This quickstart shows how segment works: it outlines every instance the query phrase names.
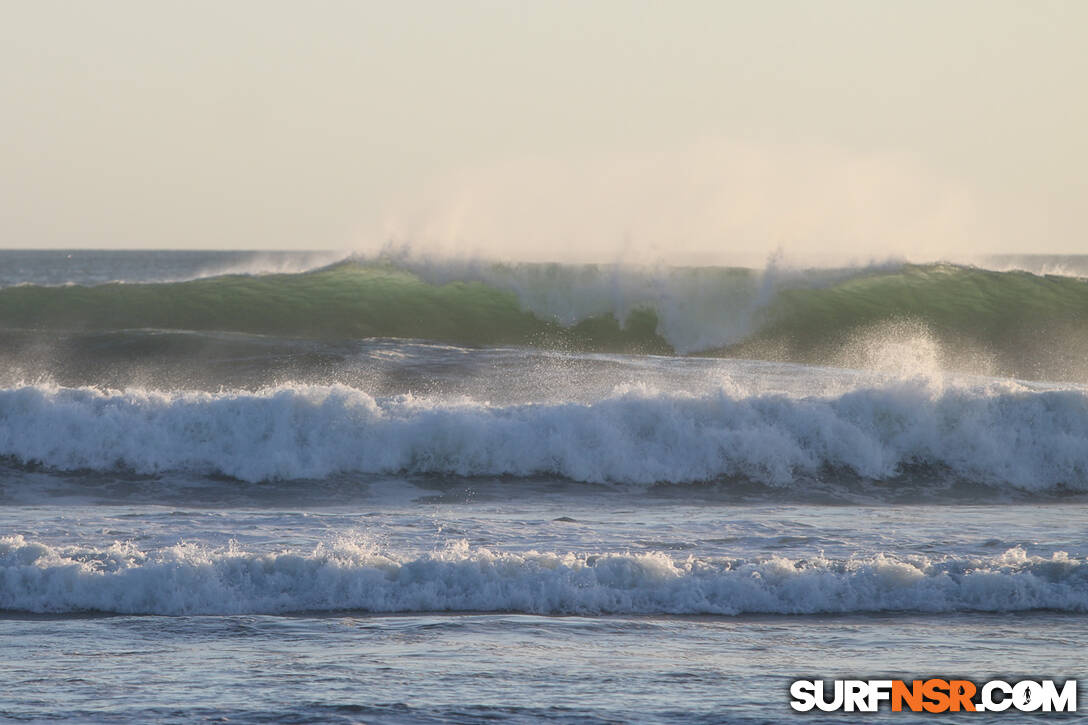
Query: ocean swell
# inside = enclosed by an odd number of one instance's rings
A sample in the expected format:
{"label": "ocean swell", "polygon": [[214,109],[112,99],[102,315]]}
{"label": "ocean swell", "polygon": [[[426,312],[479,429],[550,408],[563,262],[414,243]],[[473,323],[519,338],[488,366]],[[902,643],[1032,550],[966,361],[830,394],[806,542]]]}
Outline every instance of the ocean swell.
{"label": "ocean swell", "polygon": [[462,345],[525,345],[572,350],[656,353],[703,353],[826,364],[851,364],[840,355],[842,348],[906,320],[942,346],[950,360],[966,349],[990,360],[989,371],[1016,377],[1068,379],[1088,377],[1084,361],[1088,346],[1088,283],[1084,279],[946,265],[891,265],[835,270],[622,267],[435,263],[351,260],[302,273],[208,277],[184,282],[50,286],[22,285],[0,289],[0,328],[56,332],[150,329],[212,331],[339,340],[377,337],[423,339]]}

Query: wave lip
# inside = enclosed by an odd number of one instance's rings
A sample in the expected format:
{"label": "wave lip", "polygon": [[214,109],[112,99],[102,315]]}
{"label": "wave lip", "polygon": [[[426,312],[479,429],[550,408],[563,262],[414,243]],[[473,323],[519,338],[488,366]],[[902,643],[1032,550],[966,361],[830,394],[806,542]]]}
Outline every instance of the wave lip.
{"label": "wave lip", "polygon": [[122,542],[106,548],[54,547],[13,536],[0,539],[0,610],[51,613],[101,612],[135,614],[223,614],[353,610],[393,613],[440,611],[504,611],[543,614],[840,614],[889,611],[934,612],[1088,611],[1088,563],[1059,552],[1045,559],[1016,548],[996,557],[940,560],[882,555],[845,559],[675,559],[660,553],[503,553],[457,541],[431,554],[407,558],[381,551],[364,540],[344,539],[306,553],[252,554],[235,548],[212,550],[185,543],[149,554]]}
{"label": "wave lip", "polygon": [[550,315],[537,316],[521,306],[516,292],[477,281],[454,280],[430,285],[413,272],[385,263],[367,264],[357,261],[346,261],[306,272],[259,275],[228,275],[175,282],[53,287],[27,285],[0,289],[0,327],[41,331],[98,331],[144,329],[232,332],[302,338],[336,339],[385,338],[424,339],[467,345],[496,345],[511,344],[669,352],[673,349],[655,332],[656,316],[646,311],[634,311],[624,318],[624,326],[608,311],[581,319],[566,328]]}
{"label": "wave lip", "polygon": [[0,457],[61,470],[132,471],[146,475],[174,471],[227,476],[246,481],[325,477],[340,473],[526,477],[553,476],[582,482],[638,484],[699,482],[734,477],[783,488],[841,475],[888,481],[917,466],[944,470],[942,478],[1030,490],[1088,491],[1088,393],[1078,390],[1029,391],[1011,384],[943,389],[915,380],[828,397],[755,396],[664,394],[624,388],[597,402],[497,405],[469,400],[449,402],[405,395],[381,398],[344,386],[280,387],[253,393],[113,391],[34,386],[0,390]]}

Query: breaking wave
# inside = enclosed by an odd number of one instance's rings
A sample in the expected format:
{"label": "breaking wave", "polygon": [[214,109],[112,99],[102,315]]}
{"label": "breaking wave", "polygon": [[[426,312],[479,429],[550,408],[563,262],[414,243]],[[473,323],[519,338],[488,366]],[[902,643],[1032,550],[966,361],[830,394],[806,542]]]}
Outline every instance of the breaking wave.
{"label": "breaking wave", "polygon": [[527,477],[550,476],[586,482],[637,484],[698,482],[737,478],[782,488],[846,476],[885,482],[919,467],[937,469],[945,479],[1030,490],[1088,491],[1088,393],[1077,389],[1039,391],[1008,383],[946,388],[917,379],[830,396],[755,395],[660,393],[641,388],[622,388],[598,401],[498,405],[467,399],[449,401],[404,395],[377,397],[347,386],[278,387],[255,392],[162,392],[29,386],[0,390],[0,455],[20,463],[63,470],[125,471],[152,474],[174,471],[227,476],[247,481],[325,477],[340,473]]}
{"label": "breaking wave", "polygon": [[1055,610],[1088,612],[1088,562],[1059,552],[1046,559],[1016,548],[994,557],[958,558],[876,555],[837,560],[817,556],[810,559],[674,558],[661,553],[511,553],[471,547],[462,540],[423,556],[402,556],[382,550],[364,540],[345,539],[304,552],[250,553],[236,547],[212,550],[190,542],[146,553],[129,542],[102,548],[47,545],[12,536],[0,538],[0,610],[51,613],[101,612],[135,614],[224,614],[351,610],[398,613],[437,611],[506,611],[543,614],[838,614],[890,611],[930,612]]}
{"label": "breaking wave", "polygon": [[949,349],[978,349],[994,361],[994,371],[1019,377],[1076,376],[1088,345],[1088,283],[1085,279],[944,265],[891,265],[843,270],[756,270],[718,267],[649,269],[593,266],[470,264],[348,260],[315,270],[292,274],[229,275],[166,283],[47,286],[24,285],[0,289],[0,328],[78,331],[139,329],[224,331],[297,337],[344,338],[381,337],[425,339],[465,345],[532,345],[570,349],[664,353],[708,352],[809,362],[832,361],[843,345],[882,326],[910,321]]}

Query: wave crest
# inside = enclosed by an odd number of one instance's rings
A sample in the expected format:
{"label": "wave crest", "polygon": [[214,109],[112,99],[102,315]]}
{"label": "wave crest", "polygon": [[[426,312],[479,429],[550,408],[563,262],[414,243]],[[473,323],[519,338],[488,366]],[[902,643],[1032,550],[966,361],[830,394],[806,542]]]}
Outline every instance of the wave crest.
{"label": "wave crest", "polygon": [[944,265],[890,265],[840,270],[701,268],[650,269],[588,266],[433,263],[405,260],[373,262],[354,259],[298,274],[231,275],[171,283],[51,287],[28,285],[0,289],[0,327],[74,331],[136,329],[205,330],[337,339],[373,337],[416,338],[466,345],[532,345],[567,349],[665,353],[714,352],[727,355],[840,364],[842,347],[885,326],[910,321],[949,351],[973,350],[989,360],[989,370],[1017,377],[1071,379],[1088,375],[1083,363],[1088,345],[1088,282],[1082,279]]}

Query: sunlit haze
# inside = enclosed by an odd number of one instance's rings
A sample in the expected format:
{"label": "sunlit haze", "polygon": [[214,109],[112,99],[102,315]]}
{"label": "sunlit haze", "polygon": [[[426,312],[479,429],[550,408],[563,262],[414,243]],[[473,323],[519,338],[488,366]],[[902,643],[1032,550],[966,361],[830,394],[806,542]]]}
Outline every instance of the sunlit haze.
{"label": "sunlit haze", "polygon": [[390,244],[422,253],[528,260],[706,263],[759,260],[776,251],[798,258],[957,258],[986,253],[1071,253],[1087,251],[1088,55],[1084,48],[1088,4],[1080,2],[611,2],[237,2],[6,2],[0,32],[0,169],[0,248],[187,248],[380,250]]}

